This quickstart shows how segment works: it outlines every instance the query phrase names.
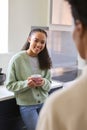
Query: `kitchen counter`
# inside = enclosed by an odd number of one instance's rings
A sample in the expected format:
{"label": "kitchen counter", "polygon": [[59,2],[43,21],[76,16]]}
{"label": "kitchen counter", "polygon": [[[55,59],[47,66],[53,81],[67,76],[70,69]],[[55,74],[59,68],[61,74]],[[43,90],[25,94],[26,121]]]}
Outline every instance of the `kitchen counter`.
{"label": "kitchen counter", "polygon": [[0,85],[0,101],[6,100],[9,99],[14,98],[14,93],[7,90],[7,89],[4,85]]}
{"label": "kitchen counter", "polygon": [[[7,90],[8,89],[4,86],[6,85],[0,85],[0,101],[2,101],[14,98],[14,93]],[[63,84],[62,82],[58,82],[54,80],[52,81],[51,90],[53,90],[58,88],[62,88]]]}

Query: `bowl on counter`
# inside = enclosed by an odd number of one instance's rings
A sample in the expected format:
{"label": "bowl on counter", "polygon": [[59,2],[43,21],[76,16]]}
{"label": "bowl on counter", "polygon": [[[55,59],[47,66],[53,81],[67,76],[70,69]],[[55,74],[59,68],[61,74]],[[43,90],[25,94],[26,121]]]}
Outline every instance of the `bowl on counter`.
{"label": "bowl on counter", "polygon": [[34,74],[30,76],[32,77],[31,78],[37,83],[38,83],[42,80],[41,77],[43,77],[39,74]]}
{"label": "bowl on counter", "polygon": [[4,73],[0,73],[0,85],[3,85],[6,79],[6,74]]}
{"label": "bowl on counter", "polygon": [[2,69],[1,67],[0,70],[0,74],[2,70]]}

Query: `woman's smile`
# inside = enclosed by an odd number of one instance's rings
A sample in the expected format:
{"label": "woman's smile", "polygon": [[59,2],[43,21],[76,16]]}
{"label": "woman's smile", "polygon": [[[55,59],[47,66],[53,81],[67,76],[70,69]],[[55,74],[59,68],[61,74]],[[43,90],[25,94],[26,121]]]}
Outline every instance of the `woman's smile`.
{"label": "woman's smile", "polygon": [[33,35],[29,38],[30,46],[28,51],[30,55],[34,56],[35,54],[35,56],[39,54],[45,47],[46,42],[46,38],[45,34],[44,34],[40,32],[35,32],[37,33],[31,34]]}

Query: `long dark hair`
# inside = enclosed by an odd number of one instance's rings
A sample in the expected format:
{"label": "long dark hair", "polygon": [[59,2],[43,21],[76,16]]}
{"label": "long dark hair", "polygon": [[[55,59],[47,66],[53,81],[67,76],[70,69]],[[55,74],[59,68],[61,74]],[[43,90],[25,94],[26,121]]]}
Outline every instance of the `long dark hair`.
{"label": "long dark hair", "polygon": [[[52,62],[48,52],[46,44],[45,43],[45,48],[38,54],[38,58],[39,64],[40,69],[44,70],[45,69],[50,69],[52,66]],[[46,38],[47,36],[46,30],[45,32],[43,29],[37,28],[36,29],[32,29],[30,33],[29,32],[29,36],[30,38],[32,34],[36,32],[40,32],[45,34]],[[21,50],[28,50],[30,45],[30,44],[27,40],[26,43],[24,45]]]}

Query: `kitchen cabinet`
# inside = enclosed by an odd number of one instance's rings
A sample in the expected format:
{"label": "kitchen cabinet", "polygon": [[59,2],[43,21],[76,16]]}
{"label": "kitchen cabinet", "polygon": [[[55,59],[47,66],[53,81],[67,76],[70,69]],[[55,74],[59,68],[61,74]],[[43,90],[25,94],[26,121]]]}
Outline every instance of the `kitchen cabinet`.
{"label": "kitchen cabinet", "polygon": [[19,108],[16,104],[15,98],[11,98],[13,99],[9,99],[2,101],[0,101],[0,130],[25,130],[24,127],[24,125],[19,112]]}
{"label": "kitchen cabinet", "polygon": [[19,110],[19,106],[16,104],[16,100],[15,99],[14,94],[6,89],[5,85],[0,85],[0,130],[27,130],[25,129],[24,128],[24,124],[21,118]]}

